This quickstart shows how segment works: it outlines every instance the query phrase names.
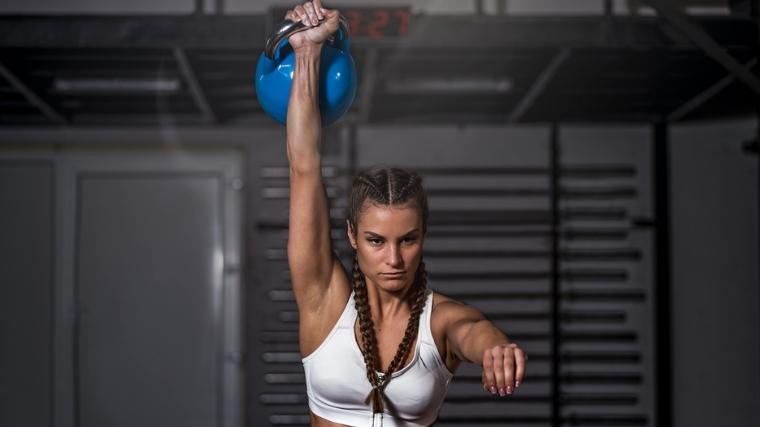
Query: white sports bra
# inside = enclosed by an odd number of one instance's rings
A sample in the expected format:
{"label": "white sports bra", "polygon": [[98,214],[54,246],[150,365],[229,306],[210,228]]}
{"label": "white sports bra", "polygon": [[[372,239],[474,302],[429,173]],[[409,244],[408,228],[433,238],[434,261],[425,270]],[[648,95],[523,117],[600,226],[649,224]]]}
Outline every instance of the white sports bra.
{"label": "white sports bra", "polygon": [[421,316],[413,358],[408,365],[391,374],[391,380],[385,389],[385,395],[395,409],[392,413],[387,404],[383,414],[373,414],[371,406],[363,402],[371,390],[371,386],[366,376],[366,367],[354,331],[357,314],[354,303],[354,293],[350,295],[346,306],[338,321],[326,338],[314,352],[302,359],[305,375],[310,410],[317,416],[336,423],[360,427],[370,426],[397,427],[428,427],[435,421],[447,391],[448,384],[453,376],[448,370],[439,354],[430,329],[433,294],[429,289],[427,299]]}

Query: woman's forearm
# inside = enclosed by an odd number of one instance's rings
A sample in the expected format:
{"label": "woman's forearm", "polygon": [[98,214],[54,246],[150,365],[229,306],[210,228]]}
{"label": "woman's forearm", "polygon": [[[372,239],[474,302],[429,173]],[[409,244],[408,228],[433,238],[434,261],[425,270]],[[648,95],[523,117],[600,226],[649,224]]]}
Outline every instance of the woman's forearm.
{"label": "woman's forearm", "polygon": [[482,365],[484,352],[488,349],[500,345],[508,345],[510,341],[507,336],[488,320],[483,319],[473,323],[470,330],[467,334],[462,347],[462,355],[466,361]]}
{"label": "woman's forearm", "polygon": [[295,52],[295,67],[287,115],[287,153],[291,168],[296,172],[310,172],[319,171],[320,165],[320,154],[321,122],[318,99],[319,95],[319,72],[321,45],[310,45]]}

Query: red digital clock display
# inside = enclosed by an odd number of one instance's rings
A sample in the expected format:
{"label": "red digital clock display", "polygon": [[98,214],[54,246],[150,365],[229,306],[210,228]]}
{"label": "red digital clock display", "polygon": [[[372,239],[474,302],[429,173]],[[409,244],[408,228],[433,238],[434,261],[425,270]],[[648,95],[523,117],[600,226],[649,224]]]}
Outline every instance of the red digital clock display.
{"label": "red digital clock display", "polygon": [[[351,33],[350,37],[356,39],[367,39],[376,40],[392,38],[403,37],[408,34],[411,15],[410,8],[406,7],[377,8],[367,7],[358,8],[352,7],[340,7],[341,14],[348,19]],[[281,22],[287,10],[283,8],[275,8],[270,11],[270,16],[275,24]]]}
{"label": "red digital clock display", "polygon": [[364,8],[358,9],[350,8],[342,12],[349,21],[351,32],[351,37],[358,38],[366,37],[372,39],[380,39],[390,37],[406,36],[409,30],[410,14],[409,8]]}

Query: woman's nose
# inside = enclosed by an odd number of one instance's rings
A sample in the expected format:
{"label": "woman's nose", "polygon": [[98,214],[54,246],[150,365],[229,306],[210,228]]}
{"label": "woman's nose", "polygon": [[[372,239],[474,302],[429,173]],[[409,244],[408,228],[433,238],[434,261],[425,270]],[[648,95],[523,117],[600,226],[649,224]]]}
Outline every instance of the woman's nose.
{"label": "woman's nose", "polygon": [[401,251],[399,247],[394,246],[390,246],[389,249],[388,261],[387,259],[388,264],[395,267],[403,265],[403,259],[401,255]]}

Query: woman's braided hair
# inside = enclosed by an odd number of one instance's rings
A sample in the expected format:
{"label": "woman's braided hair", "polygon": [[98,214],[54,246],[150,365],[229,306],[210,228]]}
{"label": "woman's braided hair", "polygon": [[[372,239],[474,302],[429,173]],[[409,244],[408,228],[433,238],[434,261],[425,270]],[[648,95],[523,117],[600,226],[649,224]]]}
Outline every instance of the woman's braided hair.
{"label": "woman's braided hair", "polygon": [[[374,326],[368,300],[367,287],[364,275],[359,267],[357,254],[355,253],[353,264],[353,285],[355,304],[358,315],[362,342],[361,351],[365,362],[368,381],[373,387],[364,403],[372,403],[373,412],[383,412],[385,399],[384,390],[393,373],[405,359],[418,330],[419,320],[425,303],[427,290],[427,274],[424,262],[421,261],[416,272],[412,290],[410,294],[411,315],[402,340],[394,357],[384,374],[378,375],[376,368],[380,365]],[[416,206],[422,217],[423,235],[426,231],[428,214],[427,199],[420,176],[412,172],[396,168],[375,168],[360,174],[354,179],[350,196],[348,216],[348,220],[354,233],[358,231],[358,221],[366,201],[385,206],[400,205],[410,202]]]}

